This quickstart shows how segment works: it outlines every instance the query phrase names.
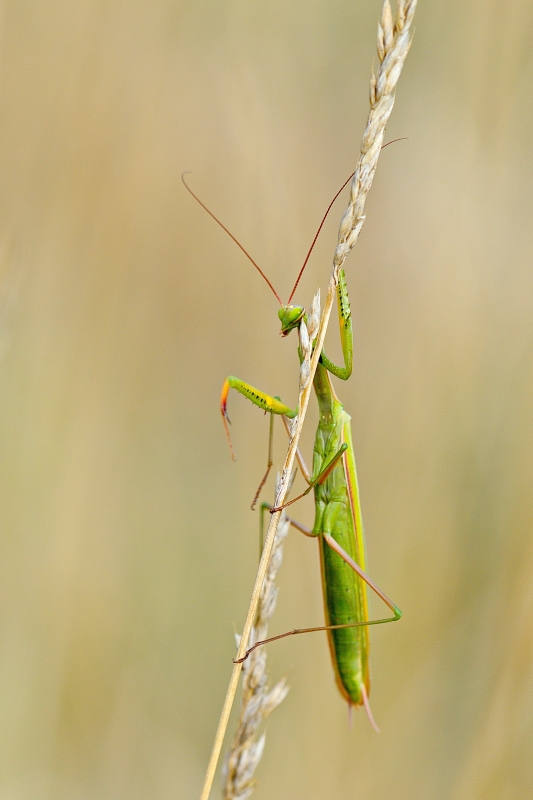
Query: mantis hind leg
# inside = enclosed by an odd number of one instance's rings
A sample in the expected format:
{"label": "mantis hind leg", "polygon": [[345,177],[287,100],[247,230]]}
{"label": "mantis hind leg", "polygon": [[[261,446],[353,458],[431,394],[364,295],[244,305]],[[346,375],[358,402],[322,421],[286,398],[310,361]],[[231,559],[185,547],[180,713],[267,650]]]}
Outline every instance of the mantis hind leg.
{"label": "mantis hind leg", "polygon": [[328,533],[323,535],[325,541],[356,573],[377,595],[390,609],[395,616],[389,618],[358,623],[354,623],[350,625],[332,626],[333,627],[346,627],[366,625],[379,624],[400,619],[402,615],[401,611],[360,567],[338,543]]}
{"label": "mantis hind leg", "polygon": [[[382,618],[375,620],[367,620],[358,622],[326,626],[319,626],[292,630],[257,642],[247,650],[242,658],[234,661],[234,663],[243,663],[255,649],[268,643],[295,635],[314,632],[335,630],[358,627],[364,627],[396,621],[402,617],[402,612],[346,552],[329,534],[322,534],[326,542],[384,602],[393,612],[393,617]],[[314,538],[318,537],[310,529],[289,517],[290,524],[305,535]],[[264,525],[263,521],[265,509],[272,512],[272,506],[264,502],[261,506],[261,552],[262,548]]]}

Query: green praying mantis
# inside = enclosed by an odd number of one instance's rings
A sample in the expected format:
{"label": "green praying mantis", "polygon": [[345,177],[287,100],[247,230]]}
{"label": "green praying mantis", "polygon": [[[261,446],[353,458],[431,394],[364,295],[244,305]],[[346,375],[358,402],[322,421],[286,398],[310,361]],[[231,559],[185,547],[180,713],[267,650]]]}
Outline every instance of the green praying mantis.
{"label": "green praying mantis", "polygon": [[[246,653],[242,661],[256,648],[268,642],[296,634],[314,631],[326,631],[337,685],[350,708],[363,706],[373,726],[377,729],[369,704],[370,684],[369,656],[370,652],[369,626],[398,620],[403,613],[376,585],[366,573],[365,542],[351,429],[351,419],[338,398],[331,383],[330,374],[342,380],[348,380],[352,371],[353,338],[351,315],[345,273],[340,270],[337,284],[337,298],[340,335],[344,366],[337,366],[322,351],[313,381],[313,385],[319,408],[319,421],[315,439],[312,474],[308,472],[301,454],[297,453],[298,465],[309,487],[302,494],[277,508],[262,503],[261,512],[267,509],[272,513],[292,504],[313,490],[315,495],[315,518],[312,530],[290,518],[291,525],[306,535],[318,539],[326,626],[293,630],[256,643]],[[291,301],[328,212],[351,176],[331,201],[318,229],[287,303],[283,304],[278,294],[265,274],[242,246],[220,221],[185,184],[190,193],[210,215],[235,241],[264,279],[280,304],[278,315],[281,322],[281,335],[285,337],[296,329],[301,337],[309,319],[303,306],[292,306]],[[296,418],[298,411],[238,378],[230,376],[224,381],[220,403],[222,417],[231,452],[234,457],[228,425],[227,398],[230,389],[234,389],[264,411],[274,415],[281,415],[285,420]],[[367,587],[371,588],[391,610],[393,617],[370,620]],[[253,506],[266,480],[272,459],[269,453],[269,466],[256,495]],[[300,363],[303,357],[300,338],[298,349]]]}

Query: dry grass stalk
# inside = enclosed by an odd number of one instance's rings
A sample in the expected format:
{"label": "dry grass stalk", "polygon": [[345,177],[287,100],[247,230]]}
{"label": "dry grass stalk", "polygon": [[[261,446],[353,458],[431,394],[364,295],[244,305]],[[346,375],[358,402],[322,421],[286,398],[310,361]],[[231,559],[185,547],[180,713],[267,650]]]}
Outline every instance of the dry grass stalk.
{"label": "dry grass stalk", "polygon": [[[268,686],[267,655],[265,648],[257,648],[243,664],[242,697],[241,708],[236,732],[222,770],[223,800],[246,800],[252,792],[255,785],[254,771],[262,756],[265,740],[265,733],[257,738],[258,731],[263,722],[284,699],[289,689],[283,678],[270,691]],[[288,519],[283,513],[275,537],[273,550],[258,607],[256,620],[252,628],[249,642],[250,646],[267,637],[269,623],[275,609],[278,592],[275,580],[283,559],[283,543],[288,533],[289,523]]]}
{"label": "dry grass stalk", "polygon": [[[335,299],[338,273],[348,254],[356,243],[364,221],[364,207],[372,182],[382,145],[386,124],[393,108],[396,86],[411,43],[411,27],[418,0],[398,0],[396,18],[394,22],[389,0],[385,0],[378,28],[378,54],[380,65],[377,75],[372,74],[370,89],[370,109],[355,173],[351,184],[349,204],[342,217],[325,304],[309,366],[300,375],[299,412],[291,427],[291,437],[275,499],[275,507],[282,506],[288,493],[296,452],[306,413],[312,387],[312,381],[324,343],[327,328]],[[246,653],[264,582],[273,549],[281,512],[276,512],[271,518],[236,658],[238,662]],[[233,669],[216,734],[200,800],[208,800],[243,663],[235,663]]]}
{"label": "dry grass stalk", "polygon": [[[257,739],[257,732],[263,721],[284,699],[288,691],[285,681],[280,681],[270,692],[267,685],[268,675],[266,668],[267,657],[265,647],[253,651],[243,665],[242,698],[238,726],[222,770],[223,800],[247,800],[255,785],[254,772],[262,756],[266,734]],[[275,579],[282,562],[283,543],[288,533],[289,525],[288,517],[282,512],[275,536],[273,548],[259,601],[256,619],[250,633],[248,648],[258,641],[267,639],[269,622],[274,612],[278,594]],[[302,320],[299,329],[300,346],[303,358],[300,370],[300,396],[310,383],[313,344],[320,323],[320,290],[318,290],[312,302],[308,316],[307,324]]]}

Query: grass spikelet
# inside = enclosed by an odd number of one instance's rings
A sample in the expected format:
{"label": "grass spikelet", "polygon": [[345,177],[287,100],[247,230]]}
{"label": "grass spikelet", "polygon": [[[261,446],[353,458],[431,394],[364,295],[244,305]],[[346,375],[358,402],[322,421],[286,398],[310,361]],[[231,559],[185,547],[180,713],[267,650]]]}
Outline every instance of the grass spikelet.
{"label": "grass spikelet", "polygon": [[[267,657],[266,648],[259,648],[252,652],[243,665],[242,698],[237,728],[222,770],[223,800],[246,800],[252,792],[255,785],[254,772],[262,756],[265,740],[264,732],[258,739],[258,731],[264,721],[285,698],[289,689],[284,678],[270,690],[268,686]],[[283,544],[289,530],[289,520],[283,513],[278,527],[272,553],[258,606],[256,619],[250,635],[249,646],[267,637],[269,623],[275,609],[278,592],[275,580],[283,559]]]}
{"label": "grass spikelet", "polygon": [[376,75],[372,72],[370,86],[370,109],[361,144],[360,154],[350,188],[350,200],[340,222],[338,243],[334,257],[334,266],[339,269],[356,242],[365,219],[363,212],[367,196],[371,186],[382,146],[385,128],[393,108],[396,88],[412,39],[411,27],[418,0],[399,0],[396,18],[394,22],[389,0],[385,0],[378,26],[377,49],[380,66]]}

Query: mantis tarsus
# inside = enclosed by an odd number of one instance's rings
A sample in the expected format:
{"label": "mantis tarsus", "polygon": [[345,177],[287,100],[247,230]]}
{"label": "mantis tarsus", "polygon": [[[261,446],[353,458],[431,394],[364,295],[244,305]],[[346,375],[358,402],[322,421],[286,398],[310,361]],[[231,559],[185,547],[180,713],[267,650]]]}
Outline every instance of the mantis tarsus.
{"label": "mantis tarsus", "polygon": [[[314,378],[314,388],[319,408],[319,422],[315,440],[312,475],[307,470],[302,459],[298,459],[301,471],[308,484],[307,491],[284,506],[290,505],[313,489],[315,494],[315,521],[311,530],[291,519],[293,526],[307,535],[319,539],[321,569],[326,625],[314,628],[296,629],[255,644],[246,654],[265,643],[299,633],[326,630],[338,689],[350,706],[364,706],[371,722],[375,726],[368,700],[370,688],[369,653],[369,626],[398,620],[402,613],[366,574],[365,544],[351,431],[351,419],[337,397],[330,380],[329,372],[344,381],[351,376],[353,343],[351,313],[344,271],[340,270],[337,288],[339,326],[344,366],[337,366],[322,352]],[[230,376],[224,381],[221,397],[221,412],[231,450],[226,407],[229,390],[233,388],[266,412],[294,418],[299,410],[289,408],[279,398],[270,396],[234,376]],[[241,248],[265,280],[280,304],[281,335],[285,336],[308,320],[304,308],[290,303],[326,216],[343,186],[328,208],[298,276],[287,304],[283,305],[276,291],[264,273],[235,238],[196,196],[189,190],[202,206]],[[370,621],[367,585],[391,608],[394,616]],[[279,510],[263,504],[262,512],[268,507],[271,512]],[[302,361],[302,351],[298,347],[299,356]]]}

